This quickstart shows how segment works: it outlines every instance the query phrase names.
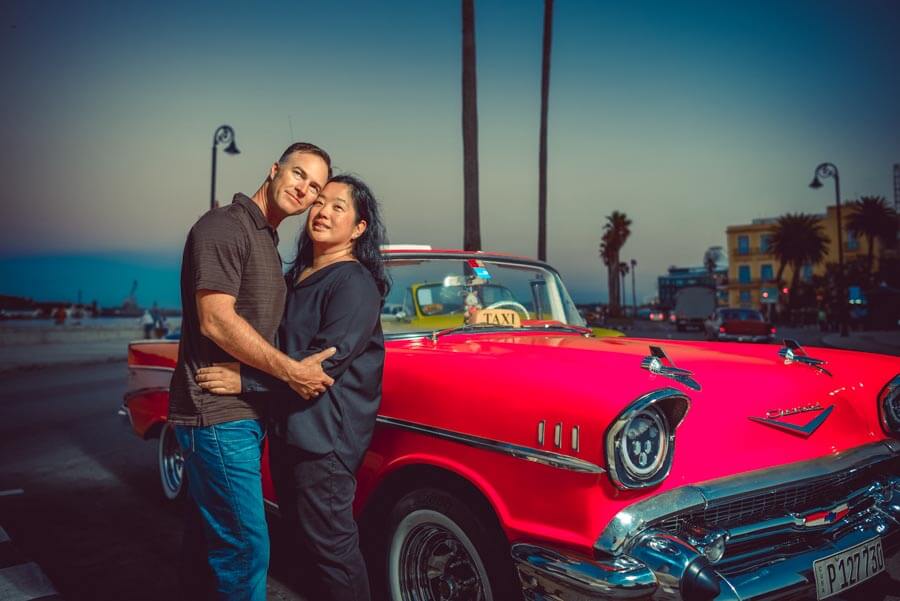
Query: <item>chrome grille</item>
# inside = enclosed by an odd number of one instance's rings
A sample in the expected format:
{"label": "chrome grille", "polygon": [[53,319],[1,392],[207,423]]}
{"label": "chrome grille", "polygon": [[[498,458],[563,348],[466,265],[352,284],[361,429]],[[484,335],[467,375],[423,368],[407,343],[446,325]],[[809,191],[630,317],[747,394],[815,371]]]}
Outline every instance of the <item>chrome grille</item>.
{"label": "chrome grille", "polygon": [[843,471],[816,479],[808,480],[773,489],[758,491],[712,503],[704,510],[685,512],[669,516],[655,522],[653,526],[675,533],[684,531],[687,525],[725,528],[757,522],[794,513],[804,513],[844,499],[854,491],[870,484],[881,474],[897,468],[896,462],[888,462],[895,465],[884,465]]}

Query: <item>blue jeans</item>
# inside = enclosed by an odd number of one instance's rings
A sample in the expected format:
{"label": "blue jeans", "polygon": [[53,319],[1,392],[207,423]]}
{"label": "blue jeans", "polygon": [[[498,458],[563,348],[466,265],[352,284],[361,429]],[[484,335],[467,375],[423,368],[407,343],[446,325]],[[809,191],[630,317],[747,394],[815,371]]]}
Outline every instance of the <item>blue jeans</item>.
{"label": "blue jeans", "polygon": [[[269,558],[269,540],[263,500],[260,465],[266,429],[259,420],[238,420],[206,427],[175,426],[174,432],[184,455],[184,472],[192,505],[187,512],[184,547],[184,567],[197,565],[197,556],[205,550],[207,563],[212,572],[215,598],[223,600],[266,601],[266,575]],[[203,574],[185,574],[189,578],[201,579]]]}

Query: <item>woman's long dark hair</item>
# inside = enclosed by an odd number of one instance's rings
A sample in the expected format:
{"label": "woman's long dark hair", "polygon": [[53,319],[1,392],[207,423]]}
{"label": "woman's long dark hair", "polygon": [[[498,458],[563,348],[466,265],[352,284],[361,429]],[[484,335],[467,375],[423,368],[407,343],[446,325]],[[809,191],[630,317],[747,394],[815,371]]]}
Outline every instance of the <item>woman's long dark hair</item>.
{"label": "woman's long dark hair", "polygon": [[[352,175],[344,174],[333,177],[329,182],[341,183],[350,187],[352,199],[358,222],[365,219],[367,226],[363,234],[354,241],[353,255],[371,274],[383,298],[387,295],[390,288],[390,281],[385,269],[380,247],[387,243],[385,228],[378,203],[369,187],[362,180]],[[313,246],[305,226],[301,230],[298,240],[297,254],[288,273],[288,280],[292,282],[296,281],[303,269],[311,265],[313,258]]]}

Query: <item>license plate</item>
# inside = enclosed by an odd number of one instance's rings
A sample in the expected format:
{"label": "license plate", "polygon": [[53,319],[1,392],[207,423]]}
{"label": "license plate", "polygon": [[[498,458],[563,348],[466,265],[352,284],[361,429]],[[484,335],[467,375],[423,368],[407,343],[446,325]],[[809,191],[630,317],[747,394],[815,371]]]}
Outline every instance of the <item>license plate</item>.
{"label": "license plate", "polygon": [[846,590],[876,575],[885,569],[884,555],[880,538],[876,537],[847,550],[813,562],[817,591],[817,599],[821,600]]}

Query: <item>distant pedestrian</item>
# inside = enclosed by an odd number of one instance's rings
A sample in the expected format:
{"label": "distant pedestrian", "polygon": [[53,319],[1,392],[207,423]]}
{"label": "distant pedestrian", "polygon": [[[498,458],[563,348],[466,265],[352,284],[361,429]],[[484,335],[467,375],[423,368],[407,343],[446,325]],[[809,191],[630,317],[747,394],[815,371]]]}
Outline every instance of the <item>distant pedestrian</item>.
{"label": "distant pedestrian", "polygon": [[817,320],[819,328],[821,332],[826,332],[828,329],[828,316],[826,311],[823,307],[819,307],[817,315]]}
{"label": "distant pedestrian", "polygon": [[139,322],[143,329],[144,339],[150,339],[154,324],[154,320],[149,310],[145,310]]}
{"label": "distant pedestrian", "polygon": [[67,317],[67,313],[65,308],[60,306],[53,313],[53,317],[56,325],[63,325],[65,322]]}

